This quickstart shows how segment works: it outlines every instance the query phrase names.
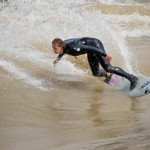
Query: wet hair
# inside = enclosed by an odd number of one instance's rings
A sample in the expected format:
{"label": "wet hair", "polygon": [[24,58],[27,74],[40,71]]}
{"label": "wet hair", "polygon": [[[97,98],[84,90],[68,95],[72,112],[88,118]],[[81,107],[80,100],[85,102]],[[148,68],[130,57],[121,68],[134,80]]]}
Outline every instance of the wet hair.
{"label": "wet hair", "polygon": [[55,38],[52,42],[52,44],[56,45],[55,44],[60,47],[65,47],[65,43],[62,39],[58,38]]}

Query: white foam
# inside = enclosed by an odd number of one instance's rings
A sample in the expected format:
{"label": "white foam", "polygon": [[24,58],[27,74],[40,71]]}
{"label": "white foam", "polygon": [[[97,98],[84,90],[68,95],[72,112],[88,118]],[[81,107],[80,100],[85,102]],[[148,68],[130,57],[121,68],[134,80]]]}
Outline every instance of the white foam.
{"label": "white foam", "polygon": [[118,44],[118,46],[120,50],[119,53],[120,51],[121,55],[126,63],[125,64],[129,72],[131,73],[135,72],[133,70],[133,66],[131,64],[133,60],[132,59],[133,57],[131,51],[129,51],[129,47],[128,49],[126,42],[124,38],[121,37],[123,36],[119,36],[121,35],[114,33],[116,32],[112,32],[113,35],[116,40],[117,38]]}
{"label": "white foam", "polygon": [[135,61],[136,63],[134,56],[128,47],[126,40],[127,37],[135,37],[150,36],[150,26],[149,28],[150,22],[150,17],[148,16],[141,16],[140,14],[136,13],[135,14],[127,15],[120,15],[114,14],[116,15],[104,15],[107,20],[111,25],[114,30],[114,31],[112,30],[113,37],[118,41],[118,46],[120,50],[120,52],[123,57],[128,70],[131,73],[135,72],[139,72],[137,69],[138,67],[133,67],[132,64],[134,64],[134,66],[136,66]]}
{"label": "white foam", "polygon": [[138,2],[135,0],[136,1],[132,0],[98,0],[99,2],[105,4],[109,4],[122,5],[129,5],[133,4],[140,5],[141,3],[145,3],[143,2]]}
{"label": "white foam", "polygon": [[[83,8],[77,8],[76,5],[81,5],[87,3],[85,0],[69,1],[66,0],[62,2],[61,0],[51,1],[53,0],[32,0],[34,1],[28,0],[23,1],[16,0],[10,1],[9,8],[5,8],[0,15],[9,18],[4,22],[0,26],[0,32],[2,33],[0,36],[0,43],[1,47],[0,50],[7,55],[8,52],[10,57],[16,55],[17,59],[23,59],[31,61],[37,64],[43,65],[44,68],[49,68],[49,70],[55,72],[59,74],[70,74],[83,75],[84,71],[78,68],[72,63],[63,58],[55,68],[53,66],[53,62],[55,58],[52,53],[48,56],[46,53],[38,52],[34,49],[29,50],[33,42],[43,41],[43,44],[46,40],[50,45],[52,40],[56,37],[59,37],[63,39],[69,38],[80,37],[86,36],[93,37],[100,39],[104,44],[107,54],[116,53],[115,56],[120,52],[124,51],[122,55],[124,58],[124,62],[127,66],[131,66],[130,57],[130,53],[125,53],[125,51],[129,51],[127,45],[124,41],[124,36],[120,36],[119,32],[112,29],[103,16],[99,11],[87,11]],[[22,48],[22,44],[27,46],[24,48]],[[117,43],[115,47],[113,43]]]}
{"label": "white foam", "polygon": [[137,37],[146,36],[150,36],[150,16],[141,16],[140,14],[136,13],[128,15],[105,15],[106,19],[110,22],[111,22],[111,24],[116,31],[125,38],[128,37]]}
{"label": "white foam", "polygon": [[55,69],[58,74],[68,74],[72,75],[70,74],[74,75],[78,75],[82,76],[85,75],[86,72],[81,69],[80,69],[76,67],[75,68],[75,64],[71,63],[68,61],[64,61],[66,60],[59,62],[59,64],[56,64],[56,65]]}
{"label": "white foam", "polygon": [[123,36],[126,37],[140,37],[145,36],[150,37],[150,30],[140,29],[136,29],[132,30],[131,31],[129,30],[123,30],[119,33]]}
{"label": "white foam", "polygon": [[49,55],[42,52],[41,52],[34,50],[27,50],[25,51],[24,49],[20,50],[12,49],[14,50],[10,49],[12,50],[6,51],[8,52],[4,51],[7,57],[14,57],[18,59],[19,60],[30,61],[36,64],[36,66],[40,65],[41,66],[45,69],[49,71],[53,72],[57,74],[69,74],[82,76],[85,75],[86,72],[80,68],[76,67],[75,64],[72,63],[65,59],[66,58],[61,59],[61,61],[56,64],[56,67],[54,67],[53,62],[56,58],[57,57],[52,57]]}
{"label": "white foam", "polygon": [[119,3],[114,0],[106,0],[108,1],[104,0],[97,0],[101,3],[108,4],[117,4]]}
{"label": "white foam", "polygon": [[108,19],[114,24],[123,23],[121,24],[125,23],[132,24],[130,23],[135,23],[135,27],[137,23],[137,27],[139,24],[140,23],[149,25],[150,23],[150,16],[145,15],[143,16],[138,13],[133,13],[135,14],[123,15],[119,15],[115,14],[114,16],[114,14],[110,15],[106,15],[104,16]]}
{"label": "white foam", "polygon": [[3,69],[7,71],[13,76],[14,76],[14,78],[21,80],[26,83],[31,85],[39,89],[44,90],[48,90],[48,88],[44,87],[43,83],[44,84],[45,83],[41,80],[43,79],[38,79],[35,77],[33,77],[25,72],[23,69],[21,69],[15,65],[15,64],[5,60],[0,60],[0,65]]}

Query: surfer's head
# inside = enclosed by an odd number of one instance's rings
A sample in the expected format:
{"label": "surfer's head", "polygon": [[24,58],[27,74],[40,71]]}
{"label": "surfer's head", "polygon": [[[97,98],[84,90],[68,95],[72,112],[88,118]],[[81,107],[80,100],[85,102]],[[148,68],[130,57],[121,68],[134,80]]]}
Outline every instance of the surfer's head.
{"label": "surfer's head", "polygon": [[61,54],[63,51],[65,47],[65,42],[61,39],[59,38],[55,38],[52,42],[52,47],[55,54]]}

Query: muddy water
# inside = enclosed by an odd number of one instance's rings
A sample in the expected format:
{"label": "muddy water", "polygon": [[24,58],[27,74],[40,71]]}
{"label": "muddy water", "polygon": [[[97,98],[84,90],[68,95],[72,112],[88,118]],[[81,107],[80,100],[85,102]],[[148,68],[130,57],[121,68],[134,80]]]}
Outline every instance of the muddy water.
{"label": "muddy water", "polygon": [[[79,57],[76,61],[74,58],[67,57],[63,58],[59,65],[54,68],[52,62],[56,57],[52,52],[50,44],[53,37],[60,36],[64,38],[75,37],[84,35],[87,36],[95,36],[103,40],[106,49],[113,57],[112,63],[122,67],[130,72],[134,72],[150,76],[149,50],[150,44],[150,31],[149,12],[144,10],[149,10],[149,4],[146,0],[144,4],[140,1],[134,2],[109,1],[109,4],[104,1],[95,2],[87,1],[78,1],[70,3],[66,1],[62,2],[57,0],[54,4],[50,1],[25,1],[25,3],[18,1],[9,2],[9,6],[2,9],[0,18],[1,26],[1,34],[0,38],[1,42],[0,55],[0,133],[0,149],[3,150],[39,150],[117,150],[150,150],[150,95],[139,98],[131,98],[107,85],[91,76],[86,60],[86,56]],[[118,10],[118,14],[113,13],[114,8],[120,6],[124,8],[125,12]],[[53,8],[58,8],[66,21],[65,23]],[[140,9],[139,13],[135,14],[135,4],[138,4],[136,11]],[[95,12],[89,10],[89,6],[94,8]],[[103,11],[104,5],[106,12],[99,13]],[[132,11],[128,12],[127,6]],[[93,23],[88,21],[93,19]],[[51,11],[47,6],[48,3]],[[85,10],[85,14],[81,11]],[[84,24],[85,28],[81,28]],[[74,18],[70,17],[71,14]]]}

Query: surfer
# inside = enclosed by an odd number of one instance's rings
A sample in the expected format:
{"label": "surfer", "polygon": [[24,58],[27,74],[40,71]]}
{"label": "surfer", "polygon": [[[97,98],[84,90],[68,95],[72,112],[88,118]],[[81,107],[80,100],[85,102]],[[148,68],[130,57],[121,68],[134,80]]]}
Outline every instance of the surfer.
{"label": "surfer", "polygon": [[[52,42],[52,47],[55,54],[59,54],[56,60],[54,60],[54,66],[58,63],[64,54],[66,54],[74,56],[78,56],[83,54],[87,54],[87,59],[93,75],[97,77],[106,77],[106,80],[110,78],[111,78],[112,73],[116,74],[120,76],[124,77],[129,80],[131,84],[130,86],[130,90],[133,90],[136,86],[138,78],[134,76],[131,74],[129,74],[122,69],[118,67],[115,67],[110,64],[110,62],[112,59],[112,57],[106,53],[103,45],[101,41],[97,39],[93,38],[85,37],[81,37],[83,38],[78,38],[63,40],[59,38],[54,39]],[[104,70],[100,69],[99,67],[99,63],[100,63]]]}

